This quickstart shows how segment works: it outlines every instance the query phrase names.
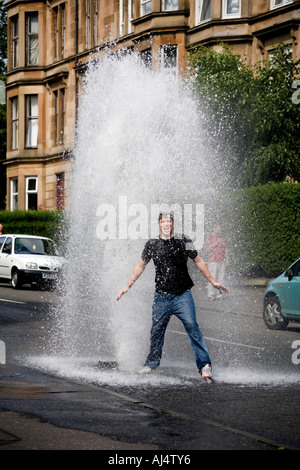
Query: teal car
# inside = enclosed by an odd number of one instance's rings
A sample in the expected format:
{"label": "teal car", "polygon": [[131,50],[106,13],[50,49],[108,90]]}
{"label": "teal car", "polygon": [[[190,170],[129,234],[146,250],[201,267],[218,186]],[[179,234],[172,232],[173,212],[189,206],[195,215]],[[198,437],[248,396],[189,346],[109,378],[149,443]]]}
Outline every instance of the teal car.
{"label": "teal car", "polygon": [[267,327],[274,330],[285,329],[290,321],[300,322],[300,257],[283,273],[269,283],[265,291],[263,301],[263,318]]}

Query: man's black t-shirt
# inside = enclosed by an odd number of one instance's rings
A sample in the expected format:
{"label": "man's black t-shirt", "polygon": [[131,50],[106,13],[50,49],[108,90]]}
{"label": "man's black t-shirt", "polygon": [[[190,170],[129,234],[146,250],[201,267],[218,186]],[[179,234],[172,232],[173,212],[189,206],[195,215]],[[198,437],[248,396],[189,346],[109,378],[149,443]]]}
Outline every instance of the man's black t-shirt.
{"label": "man's black t-shirt", "polygon": [[184,235],[179,238],[173,238],[165,240],[161,238],[155,239],[151,239],[146,243],[141,256],[144,261],[148,263],[152,258],[154,263],[156,272],[155,277],[155,288],[156,292],[180,295],[181,294],[194,285],[187,268],[187,262],[188,258],[194,259],[198,254],[193,245],[192,241]]}

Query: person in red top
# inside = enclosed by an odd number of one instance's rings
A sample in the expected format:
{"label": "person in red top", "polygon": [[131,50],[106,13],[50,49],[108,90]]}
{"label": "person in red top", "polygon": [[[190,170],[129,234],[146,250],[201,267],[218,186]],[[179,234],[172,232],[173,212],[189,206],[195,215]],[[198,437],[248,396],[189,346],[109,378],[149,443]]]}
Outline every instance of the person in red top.
{"label": "person in red top", "polygon": [[[222,283],[224,279],[226,266],[228,266],[229,262],[228,255],[228,243],[222,234],[222,230],[220,225],[216,225],[212,234],[207,237],[205,243],[206,248],[209,250],[208,257],[208,266],[210,271],[214,278],[218,282]],[[208,286],[208,300],[214,300],[222,297],[216,294],[213,288],[212,290],[210,283]]]}

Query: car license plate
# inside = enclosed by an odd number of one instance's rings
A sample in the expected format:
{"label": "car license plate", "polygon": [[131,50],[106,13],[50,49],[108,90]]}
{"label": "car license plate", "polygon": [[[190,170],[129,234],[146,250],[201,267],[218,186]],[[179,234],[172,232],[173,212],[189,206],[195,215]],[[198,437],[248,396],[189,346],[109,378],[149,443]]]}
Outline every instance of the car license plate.
{"label": "car license plate", "polygon": [[43,279],[54,280],[58,279],[57,278],[57,274],[53,273],[43,273],[42,276]]}

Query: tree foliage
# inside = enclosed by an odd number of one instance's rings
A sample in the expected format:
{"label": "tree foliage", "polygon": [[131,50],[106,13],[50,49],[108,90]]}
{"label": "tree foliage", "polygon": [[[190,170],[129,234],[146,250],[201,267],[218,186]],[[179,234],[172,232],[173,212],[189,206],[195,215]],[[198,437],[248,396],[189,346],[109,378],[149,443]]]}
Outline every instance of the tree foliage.
{"label": "tree foliage", "polygon": [[293,62],[287,54],[283,44],[279,44],[269,61],[262,61],[252,68],[239,55],[232,53],[228,46],[222,45],[221,51],[202,46],[190,53],[191,75],[205,118],[205,125],[211,140],[217,146],[220,157],[230,169],[230,180],[236,186],[247,186],[288,180],[299,181],[300,175],[299,153],[300,143],[300,104],[295,103],[295,89],[293,85],[299,74],[299,62]]}
{"label": "tree foliage", "polygon": [[206,222],[208,226],[212,224],[211,215],[222,225],[222,229],[229,243],[230,270],[232,274],[274,277],[283,271],[299,257],[300,249],[300,184],[285,183],[271,183],[223,192],[222,198],[217,194],[213,194],[206,202]]}

